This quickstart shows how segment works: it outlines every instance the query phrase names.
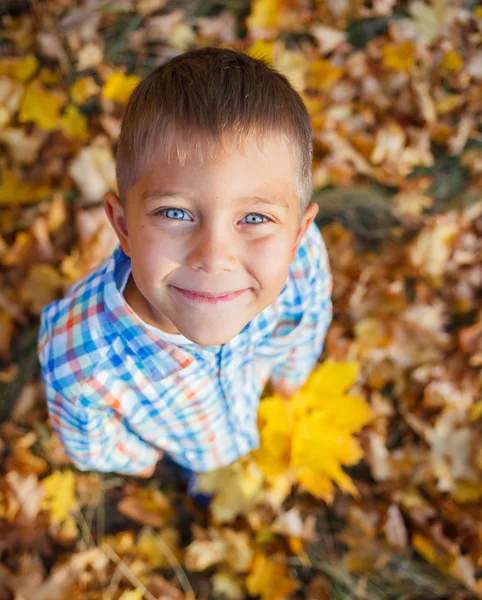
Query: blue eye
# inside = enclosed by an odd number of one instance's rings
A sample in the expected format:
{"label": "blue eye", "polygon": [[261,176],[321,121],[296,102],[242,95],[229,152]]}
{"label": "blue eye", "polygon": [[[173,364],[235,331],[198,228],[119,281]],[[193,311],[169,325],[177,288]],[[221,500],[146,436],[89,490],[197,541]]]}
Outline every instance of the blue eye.
{"label": "blue eye", "polygon": [[[190,220],[189,214],[184,209],[176,208],[164,208],[154,213],[154,216],[161,216],[166,218],[170,220]],[[258,213],[249,213],[243,218],[247,219],[246,223],[255,225],[264,223],[270,221],[267,217]]]}
{"label": "blue eye", "polygon": [[[165,215],[168,219],[175,220],[189,220],[189,216],[187,212],[185,210],[177,208],[167,208],[161,210],[154,214],[159,215]],[[183,215],[187,216],[187,219],[183,218]],[[171,216],[168,215],[169,212],[171,212]]]}
{"label": "blue eye", "polygon": [[246,218],[250,218],[252,217],[264,219],[264,221],[258,221],[248,220],[247,223],[252,224],[261,224],[268,221],[267,217],[266,217],[263,215],[256,213],[248,213],[250,214],[246,215]]}

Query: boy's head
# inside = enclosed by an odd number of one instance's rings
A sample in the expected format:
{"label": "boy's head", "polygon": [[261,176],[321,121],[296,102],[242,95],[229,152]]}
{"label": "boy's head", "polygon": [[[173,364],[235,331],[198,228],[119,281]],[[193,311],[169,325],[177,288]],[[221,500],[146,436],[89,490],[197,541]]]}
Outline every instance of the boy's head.
{"label": "boy's head", "polygon": [[[275,300],[284,285],[290,264],[305,232],[318,210],[316,204],[309,204],[311,196],[312,129],[303,101],[284,77],[262,61],[229,49],[205,48],[180,55],[152,72],[134,91],[125,112],[117,152],[117,174],[119,197],[110,192],[105,197],[105,208],[125,253],[132,258],[132,274],[125,291],[127,302],[146,320],[168,332],[181,333],[200,345],[222,344],[231,339],[255,316]],[[186,294],[183,290],[209,295],[246,290],[231,299],[210,300]]]}

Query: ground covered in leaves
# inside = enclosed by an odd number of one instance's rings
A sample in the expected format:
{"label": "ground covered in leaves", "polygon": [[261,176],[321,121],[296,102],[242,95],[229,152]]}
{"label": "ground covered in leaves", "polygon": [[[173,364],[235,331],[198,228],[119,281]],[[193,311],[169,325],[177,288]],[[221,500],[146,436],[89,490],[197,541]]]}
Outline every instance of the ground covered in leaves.
{"label": "ground covered in leaves", "polygon": [[[472,1],[255,0],[251,3],[221,0],[129,0],[25,2],[14,0],[3,3],[0,55],[0,452],[0,600],[119,600],[284,598],[469,599],[482,597],[482,8]],[[260,449],[226,469],[203,476],[201,488],[215,497],[208,510],[191,502],[176,472],[161,466],[150,480],[76,472],[50,430],[35,350],[39,311],[110,254],[117,241],[104,213],[100,199],[114,183],[114,148],[124,107],[133,88],[153,67],[184,50],[207,45],[224,45],[269,58],[303,95],[313,121],[315,198],[334,276],[334,317],[320,364],[301,391],[285,403],[266,389],[259,411]]]}

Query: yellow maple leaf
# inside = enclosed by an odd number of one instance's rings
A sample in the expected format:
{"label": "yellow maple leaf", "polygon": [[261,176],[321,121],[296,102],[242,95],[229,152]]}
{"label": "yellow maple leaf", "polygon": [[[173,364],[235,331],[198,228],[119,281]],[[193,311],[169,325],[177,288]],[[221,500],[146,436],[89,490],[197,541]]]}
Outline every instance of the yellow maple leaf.
{"label": "yellow maple leaf", "polygon": [[[325,411],[320,410],[306,416],[297,423],[293,436],[292,467],[299,467],[305,484],[308,476],[307,470],[312,471],[314,475],[323,476],[327,480],[331,480],[337,483],[340,488],[346,492],[356,495],[358,494],[350,479],[342,470],[341,465],[354,465],[362,458],[363,453],[357,442],[352,436],[350,430],[331,420],[332,411]],[[353,418],[349,413],[358,411],[346,402],[350,397],[346,395],[344,407],[338,409],[338,419],[344,414]],[[310,484],[309,491],[315,496],[324,497],[326,487],[325,483],[318,488]],[[331,495],[326,500],[332,500]],[[360,419],[363,424],[364,419]],[[341,401],[338,397],[337,402]]]}
{"label": "yellow maple leaf", "polygon": [[77,104],[82,104],[92,96],[98,93],[100,89],[96,82],[94,81],[93,77],[89,76],[90,77],[82,77],[76,80],[74,84],[70,87],[70,94],[73,101]]}
{"label": "yellow maple leaf", "polygon": [[59,114],[64,101],[58,94],[52,93],[35,81],[26,86],[21,102],[18,118],[21,123],[34,122],[42,129],[48,131],[55,130],[59,123]]}
{"label": "yellow maple leaf", "polygon": [[280,10],[284,0],[254,0],[251,4],[251,14],[247,17],[246,21],[248,29],[256,29],[267,30],[274,29],[278,23]]}
{"label": "yellow maple leaf", "polygon": [[419,533],[415,533],[412,539],[412,543],[415,550],[429,562],[437,567],[443,572],[448,572],[451,566],[454,562],[455,558],[451,556],[441,548],[437,546],[427,537]]}
{"label": "yellow maple leaf", "polygon": [[126,75],[120,72],[115,72],[108,77],[102,89],[102,96],[106,99],[121,103],[126,103],[129,99],[130,96],[141,80],[137,75]]}
{"label": "yellow maple leaf", "polygon": [[251,571],[246,580],[246,586],[249,594],[255,596],[260,595],[262,600],[278,600],[290,594],[297,589],[298,585],[289,575],[287,571],[286,558],[283,554],[279,553],[269,557],[260,552],[256,554]]}
{"label": "yellow maple leaf", "polygon": [[48,86],[58,86],[62,84],[63,77],[60,68],[54,71],[43,67],[38,74],[37,81]]}
{"label": "yellow maple leaf", "polygon": [[270,40],[265,40],[259,39],[246,50],[247,54],[255,58],[263,60],[264,59],[269,62],[273,62],[273,47],[274,43]]}
{"label": "yellow maple leaf", "polygon": [[21,204],[34,202],[43,199],[51,193],[51,189],[47,186],[43,185],[37,185],[18,179],[14,173],[7,171],[3,171],[2,180],[0,184],[0,205],[5,204]]}
{"label": "yellow maple leaf", "polygon": [[382,48],[383,58],[383,65],[389,69],[400,72],[405,72],[410,70],[415,64],[415,49],[413,43],[407,40],[406,40],[398,44],[387,44]]}
{"label": "yellow maple leaf", "polygon": [[360,370],[360,365],[355,362],[339,362],[328,359],[316,368],[311,374],[309,378],[301,390],[303,391],[314,394],[318,397],[328,394],[334,396],[344,394],[355,382]]}
{"label": "yellow maple leaf", "polygon": [[87,119],[74,104],[69,104],[61,118],[61,126],[66,133],[72,137],[81,141],[86,141],[89,136],[87,126]]}
{"label": "yellow maple leaf", "polygon": [[308,86],[325,91],[332,87],[336,81],[342,77],[344,70],[342,67],[338,67],[334,65],[329,61],[320,58],[311,62],[309,71]]}
{"label": "yellow maple leaf", "polygon": [[260,404],[258,415],[258,419],[260,424],[260,449],[253,452],[253,455],[256,461],[265,474],[269,476],[275,476],[284,472],[288,467],[290,458],[291,446],[290,421],[285,402],[277,395],[264,400]]}
{"label": "yellow maple leaf", "polygon": [[51,520],[55,522],[62,522],[68,519],[75,504],[75,476],[71,470],[66,469],[62,471],[57,470],[40,481],[44,489],[44,497],[42,501],[41,508],[50,510]]}
{"label": "yellow maple leaf", "polygon": [[461,57],[459,53],[455,50],[450,50],[445,53],[443,60],[441,64],[441,68],[448,71],[459,71],[463,66],[463,62]]}
{"label": "yellow maple leaf", "polygon": [[264,399],[260,404],[258,416],[260,435],[260,448],[251,454],[267,477],[274,477],[283,473],[288,473],[312,494],[329,502],[333,497],[333,481],[346,492],[357,495],[357,491],[350,479],[342,470],[342,465],[354,465],[362,458],[362,452],[354,436],[372,417],[371,409],[362,397],[345,393],[353,384],[359,372],[359,364],[327,360],[314,371],[302,388],[285,402],[277,395]]}
{"label": "yellow maple leaf", "polygon": [[169,567],[172,560],[172,554],[179,562],[183,562],[183,552],[179,545],[179,531],[173,527],[163,527],[158,534],[155,530],[148,528],[143,528],[138,535],[137,544],[137,550],[148,560],[150,568],[158,568]]}
{"label": "yellow maple leaf", "polygon": [[33,53],[23,58],[8,58],[0,60],[0,75],[5,75],[10,78],[20,82],[24,82],[34,75],[38,68],[39,62]]}

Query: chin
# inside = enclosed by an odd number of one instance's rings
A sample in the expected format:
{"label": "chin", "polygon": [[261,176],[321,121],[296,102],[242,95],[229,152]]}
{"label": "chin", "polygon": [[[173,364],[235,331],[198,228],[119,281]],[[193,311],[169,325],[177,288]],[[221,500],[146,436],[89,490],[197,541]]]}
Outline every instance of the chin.
{"label": "chin", "polygon": [[206,346],[221,345],[226,343],[233,339],[241,330],[234,332],[230,335],[229,333],[222,335],[217,335],[211,331],[204,334],[189,334],[187,335],[183,333],[184,336],[200,346]]}

